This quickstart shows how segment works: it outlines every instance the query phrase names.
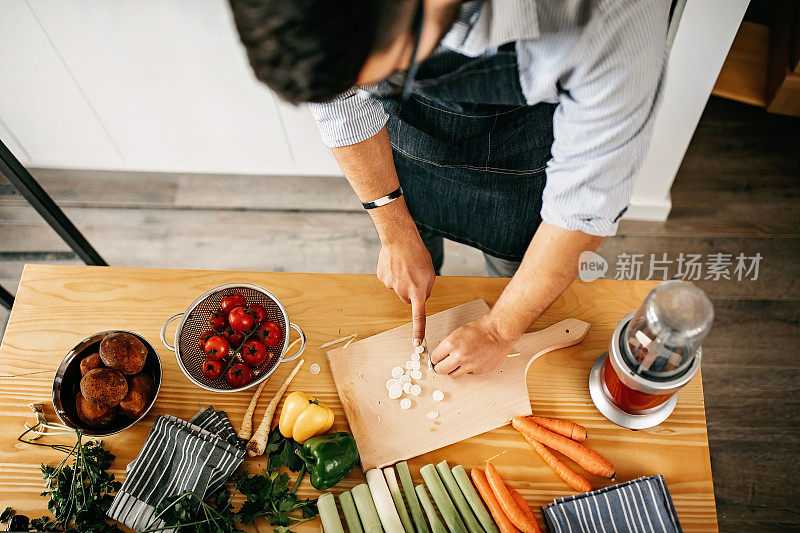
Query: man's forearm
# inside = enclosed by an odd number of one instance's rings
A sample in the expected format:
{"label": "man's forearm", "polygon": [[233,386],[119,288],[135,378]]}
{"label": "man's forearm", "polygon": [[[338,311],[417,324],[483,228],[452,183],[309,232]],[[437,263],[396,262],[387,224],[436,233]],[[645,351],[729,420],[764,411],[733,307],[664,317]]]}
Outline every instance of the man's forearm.
{"label": "man's forearm", "polygon": [[[385,196],[400,187],[394,164],[388,133],[384,126],[379,133],[357,144],[332,149],[333,154],[356,194],[362,202],[369,202]],[[408,238],[409,232],[417,233],[416,227],[402,197],[386,205],[369,212],[382,243],[390,243],[398,239]]]}
{"label": "man's forearm", "polygon": [[492,309],[489,316],[500,337],[507,338],[518,338],[574,280],[578,271],[579,255],[586,250],[596,250],[602,241],[602,237],[593,236],[579,231],[569,231],[546,223],[542,223],[530,243],[519,269],[510,282]]}

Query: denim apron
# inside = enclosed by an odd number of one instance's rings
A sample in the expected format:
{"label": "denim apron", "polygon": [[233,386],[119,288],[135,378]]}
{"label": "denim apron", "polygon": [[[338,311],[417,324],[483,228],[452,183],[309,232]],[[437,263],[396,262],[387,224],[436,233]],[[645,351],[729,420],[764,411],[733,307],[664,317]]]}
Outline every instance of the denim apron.
{"label": "denim apron", "polygon": [[440,52],[421,63],[410,98],[407,103],[383,98],[383,106],[390,116],[387,126],[393,150],[394,161],[410,212],[420,229],[479,249],[492,256],[511,261],[520,261],[541,221],[542,193],[546,182],[545,170],[553,140],[552,121],[555,104],[527,105],[520,85],[514,43],[499,47],[496,54],[472,58],[450,51]]}

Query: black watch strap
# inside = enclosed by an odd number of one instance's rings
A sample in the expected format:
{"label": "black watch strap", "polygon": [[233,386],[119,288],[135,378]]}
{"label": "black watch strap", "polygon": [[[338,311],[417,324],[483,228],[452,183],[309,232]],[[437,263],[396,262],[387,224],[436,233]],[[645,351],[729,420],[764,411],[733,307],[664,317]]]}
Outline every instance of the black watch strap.
{"label": "black watch strap", "polygon": [[362,206],[367,210],[376,208],[385,205],[402,196],[403,192],[402,187],[398,187],[397,189],[386,195],[373,201],[369,202],[362,202]]}

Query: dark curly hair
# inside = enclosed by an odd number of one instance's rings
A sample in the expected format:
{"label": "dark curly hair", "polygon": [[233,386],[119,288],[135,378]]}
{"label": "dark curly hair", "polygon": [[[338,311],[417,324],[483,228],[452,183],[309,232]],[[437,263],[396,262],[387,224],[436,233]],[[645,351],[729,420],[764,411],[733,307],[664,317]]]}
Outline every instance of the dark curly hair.
{"label": "dark curly hair", "polygon": [[327,101],[344,92],[355,84],[359,72],[370,53],[387,47],[397,38],[403,25],[397,23],[412,4],[407,0],[230,0],[235,22],[256,77],[266,84],[284,100],[294,103]]}

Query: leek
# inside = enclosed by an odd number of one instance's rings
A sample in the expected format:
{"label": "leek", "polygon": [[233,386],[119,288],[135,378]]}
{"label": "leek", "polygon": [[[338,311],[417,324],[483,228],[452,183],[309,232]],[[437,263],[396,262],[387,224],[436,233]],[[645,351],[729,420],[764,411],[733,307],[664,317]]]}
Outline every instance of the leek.
{"label": "leek", "polygon": [[397,470],[406,498],[417,533],[431,533],[426,522],[410,473],[407,463],[404,460],[396,465]]}
{"label": "leek", "polygon": [[392,498],[404,529],[406,533],[415,533],[413,524],[406,508],[398,483],[394,468],[390,466],[384,469],[384,475]]}
{"label": "leek", "polygon": [[447,526],[451,533],[467,533],[467,529],[449,495],[436,469],[431,463],[420,468],[420,472],[427,487]]}
{"label": "leek", "polygon": [[443,461],[435,466],[451,499],[455,505],[470,533],[484,533],[482,528],[451,472],[447,461]]}
{"label": "leek", "polygon": [[431,525],[432,533],[448,533],[447,529],[438,518],[436,511],[429,497],[424,485],[421,484],[415,487],[415,491]]}
{"label": "leek", "polygon": [[364,533],[356,508],[353,497],[350,491],[345,491],[340,494],[339,498],[343,513],[350,533]]}
{"label": "leek", "polygon": [[381,523],[386,533],[405,533],[401,522],[382,471],[378,469],[372,469],[366,472],[366,479]]}
{"label": "leek", "polygon": [[470,480],[462,465],[457,465],[451,469],[453,476],[475,515],[487,533],[500,533],[490,514],[484,505],[477,491]]}
{"label": "leek", "polygon": [[334,496],[330,493],[325,493],[318,498],[317,502],[317,506],[322,523],[324,532],[327,533],[344,533],[344,532],[337,508]]}
{"label": "leek", "polygon": [[365,533],[382,533],[383,531],[379,517],[369,488],[365,482],[353,488],[351,492]]}

